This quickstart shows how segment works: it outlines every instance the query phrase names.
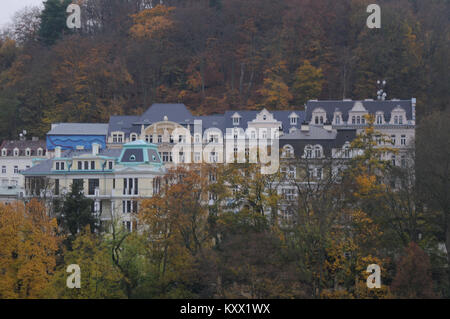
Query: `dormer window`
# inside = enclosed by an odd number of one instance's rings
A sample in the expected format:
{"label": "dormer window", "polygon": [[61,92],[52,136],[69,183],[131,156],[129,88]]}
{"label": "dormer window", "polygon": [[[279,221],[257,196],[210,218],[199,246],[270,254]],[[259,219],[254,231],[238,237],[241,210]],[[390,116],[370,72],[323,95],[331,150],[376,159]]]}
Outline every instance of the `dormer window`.
{"label": "dormer window", "polygon": [[131,161],[135,161],[136,159],[135,155],[131,155],[129,159]]}
{"label": "dormer window", "polygon": [[398,116],[394,116],[394,124],[399,124],[399,121]]}
{"label": "dormer window", "polygon": [[336,125],[340,125],[341,123],[341,116],[340,115],[336,115],[335,119],[335,123]]}
{"label": "dormer window", "polygon": [[267,116],[265,114],[263,117],[264,122],[265,121],[267,120]]}
{"label": "dormer window", "polygon": [[289,115],[290,123],[292,125],[297,125],[298,121],[298,115],[295,113],[291,113],[290,117]]}
{"label": "dormer window", "polygon": [[236,117],[234,118],[233,119],[233,124],[235,125],[239,125],[240,123],[240,118]]}
{"label": "dormer window", "polygon": [[26,156],[29,156],[27,157],[31,156],[31,150],[28,148],[27,147],[25,154],[26,152]]}
{"label": "dormer window", "polygon": [[2,152],[1,153],[3,157],[7,156],[7,149],[2,149]]}
{"label": "dormer window", "polygon": [[19,149],[15,148],[17,149],[14,149],[13,154],[16,158],[17,157],[19,156]]}
{"label": "dormer window", "polygon": [[403,116],[399,116],[399,124],[402,125],[403,125]]}
{"label": "dormer window", "polygon": [[136,141],[137,139],[137,134],[133,133],[132,133],[130,137],[131,137],[131,141]]}
{"label": "dormer window", "polygon": [[383,124],[383,114],[377,114],[376,119],[376,124],[380,125]]}
{"label": "dormer window", "polygon": [[158,140],[157,140],[159,144],[162,143],[162,135],[158,135]]}
{"label": "dormer window", "polygon": [[37,156],[42,156],[43,155],[43,151],[40,147],[37,151]]}

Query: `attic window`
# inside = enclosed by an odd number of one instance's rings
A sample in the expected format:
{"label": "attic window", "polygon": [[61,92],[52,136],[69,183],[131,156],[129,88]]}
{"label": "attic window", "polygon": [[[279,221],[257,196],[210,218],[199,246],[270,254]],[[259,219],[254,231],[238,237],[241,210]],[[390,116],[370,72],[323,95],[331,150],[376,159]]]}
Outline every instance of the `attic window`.
{"label": "attic window", "polygon": [[7,156],[7,150],[6,149],[2,149],[2,156]]}
{"label": "attic window", "polygon": [[131,155],[129,159],[131,161],[135,161],[136,159],[135,155]]}
{"label": "attic window", "polygon": [[240,121],[240,118],[238,117],[234,117],[233,120],[233,124],[235,125],[239,125]]}
{"label": "attic window", "polygon": [[296,125],[297,123],[297,117],[291,117],[290,121],[291,123],[291,125]]}

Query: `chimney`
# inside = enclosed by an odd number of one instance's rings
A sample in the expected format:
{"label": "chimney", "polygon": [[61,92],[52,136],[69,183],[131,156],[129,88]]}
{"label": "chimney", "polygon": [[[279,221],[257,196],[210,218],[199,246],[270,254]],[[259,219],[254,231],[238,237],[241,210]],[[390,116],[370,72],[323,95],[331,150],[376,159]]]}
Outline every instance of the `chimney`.
{"label": "chimney", "polygon": [[326,122],[328,123],[325,123],[324,128],[326,131],[331,132],[332,130],[332,124],[330,122]]}
{"label": "chimney", "polygon": [[309,124],[305,122],[303,123],[302,123],[301,127],[301,131],[304,132],[309,132]]}
{"label": "chimney", "polygon": [[55,149],[55,157],[57,158],[61,158],[61,147],[59,146],[58,145]]}
{"label": "chimney", "polygon": [[92,154],[93,156],[97,156],[99,153],[100,145],[96,143],[92,144]]}

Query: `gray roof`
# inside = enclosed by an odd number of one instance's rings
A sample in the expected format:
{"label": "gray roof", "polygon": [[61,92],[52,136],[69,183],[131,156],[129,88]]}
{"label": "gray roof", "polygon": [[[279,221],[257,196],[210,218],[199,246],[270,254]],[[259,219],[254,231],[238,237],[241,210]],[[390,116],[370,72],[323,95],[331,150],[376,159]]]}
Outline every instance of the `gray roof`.
{"label": "gray roof", "polygon": [[293,138],[289,138],[289,136],[295,136],[295,133],[280,137],[280,148],[282,148],[286,145],[291,145],[294,149],[295,156],[298,157],[302,156],[304,153],[304,148],[308,145],[321,145],[323,148],[326,156],[329,157],[331,156],[333,148],[342,148],[346,142],[352,142],[356,138],[357,134],[356,129],[343,129],[333,130],[332,133],[327,133],[334,137],[329,138],[325,138],[323,132],[319,132],[314,129],[315,128],[310,127],[311,133],[318,133],[317,137],[312,134],[310,138],[305,139]]}
{"label": "gray roof", "polygon": [[294,132],[280,137],[280,139],[289,140],[295,139],[300,140],[333,140],[336,138],[337,134],[337,130],[333,129],[334,130],[329,131],[325,129],[321,126],[316,126],[310,125],[309,127],[309,131],[302,131],[299,129]]}
{"label": "gray roof", "polygon": [[7,156],[11,156],[13,155],[13,151],[15,148],[19,149],[19,156],[25,156],[26,149],[30,149],[31,151],[31,156],[33,156],[37,155],[37,151],[38,149],[42,149],[45,154],[46,146],[46,142],[43,140],[34,141],[32,140],[6,140],[1,144],[0,149],[6,149],[7,151]]}
{"label": "gray roof", "polygon": [[398,106],[402,107],[406,112],[407,120],[412,120],[412,100],[390,100],[382,101],[378,100],[362,101],[340,100],[334,101],[333,100],[327,101],[313,101],[311,100],[307,102],[306,115],[306,121],[310,122],[312,117],[312,112],[317,108],[321,108],[325,110],[327,114],[327,119],[330,123],[333,120],[334,112],[338,111],[342,112],[343,121],[348,121],[348,112],[352,109],[356,102],[361,102],[370,114],[374,114],[378,111],[384,112],[386,121],[390,121],[391,112]]}
{"label": "gray roof", "polygon": [[178,123],[193,124],[194,120],[194,116],[190,112],[184,104],[153,104],[139,119],[139,124],[150,124],[163,121],[165,116],[167,116],[168,120],[174,122]]}
{"label": "gray roof", "polygon": [[[61,157],[64,158],[71,158],[80,156],[84,155],[88,155],[92,154],[92,151],[88,150],[67,150],[62,152]],[[112,157],[116,157],[117,159],[120,155],[122,150],[120,149],[100,149],[99,152],[99,156]]]}
{"label": "gray roof", "polygon": [[40,162],[29,169],[21,172],[24,175],[36,175],[47,174],[51,171],[52,167],[52,159],[48,159]]}
{"label": "gray roof", "polygon": [[52,124],[52,128],[48,135],[95,135],[108,136],[108,130],[109,124],[89,123],[59,123],[57,124]]}
{"label": "gray roof", "polygon": [[138,125],[134,125],[133,127],[133,123],[139,122],[140,116],[111,116],[110,118],[109,125],[109,129],[108,134],[115,131],[120,131],[126,133],[127,136],[131,133],[140,133],[140,126]]}

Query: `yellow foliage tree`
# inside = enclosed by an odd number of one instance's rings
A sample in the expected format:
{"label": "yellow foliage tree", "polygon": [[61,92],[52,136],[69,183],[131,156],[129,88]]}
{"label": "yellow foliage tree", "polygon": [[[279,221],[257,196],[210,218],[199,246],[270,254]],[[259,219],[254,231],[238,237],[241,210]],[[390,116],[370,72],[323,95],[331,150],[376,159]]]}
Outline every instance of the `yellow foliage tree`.
{"label": "yellow foliage tree", "polygon": [[25,206],[21,202],[8,206],[0,205],[0,274],[0,298],[18,298],[22,299],[43,298],[43,291],[48,287],[56,265],[56,254],[60,240],[57,236],[57,223],[55,219],[49,218],[43,205],[35,199]]}

